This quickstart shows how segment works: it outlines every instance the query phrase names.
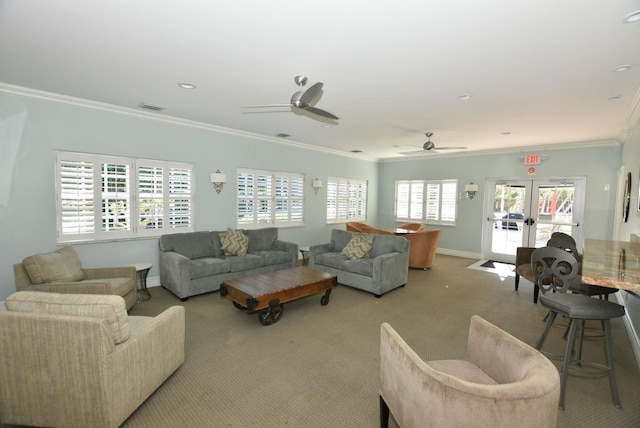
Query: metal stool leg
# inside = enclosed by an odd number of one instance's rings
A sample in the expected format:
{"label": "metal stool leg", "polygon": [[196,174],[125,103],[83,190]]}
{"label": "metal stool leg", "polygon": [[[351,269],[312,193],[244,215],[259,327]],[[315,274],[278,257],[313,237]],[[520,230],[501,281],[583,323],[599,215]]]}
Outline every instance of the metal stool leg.
{"label": "metal stool leg", "polygon": [[542,347],[550,330],[553,323],[558,313],[551,311],[547,314],[545,328],[540,338],[534,347],[539,351]]}
{"label": "metal stool leg", "polygon": [[566,348],[562,366],[561,379],[561,387],[559,404],[559,408],[564,411],[564,405],[569,369],[572,358],[571,359],[577,329],[579,328],[580,320],[571,319],[568,338],[567,339]]}
{"label": "metal stool leg", "polygon": [[604,320],[605,337],[606,345],[606,351],[607,361],[609,372],[609,377],[611,392],[615,407],[621,408],[621,402],[619,397],[615,375],[615,371],[613,363],[613,355],[612,351],[613,347],[611,331],[610,320]]}

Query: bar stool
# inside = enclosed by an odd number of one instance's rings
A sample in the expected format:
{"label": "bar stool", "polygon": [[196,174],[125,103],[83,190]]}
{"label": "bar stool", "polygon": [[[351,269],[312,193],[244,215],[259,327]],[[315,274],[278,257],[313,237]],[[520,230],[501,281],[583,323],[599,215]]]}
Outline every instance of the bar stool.
{"label": "bar stool", "polygon": [[[549,309],[545,328],[535,347],[540,351],[557,315],[565,316],[570,319],[570,326],[561,371],[561,386],[559,408],[564,410],[564,403],[570,364],[574,362],[579,366],[588,365],[603,369],[603,373],[608,373],[611,391],[614,404],[617,408],[621,407],[620,399],[618,393],[613,362],[610,320],[625,315],[625,308],[619,304],[587,296],[582,294],[568,293],[571,284],[580,281],[579,270],[579,265],[576,259],[571,253],[556,247],[542,247],[532,252],[531,265],[538,287],[542,293],[539,300],[542,305]],[[582,351],[583,325],[586,320],[598,320],[602,322],[604,327],[606,359],[607,365],[582,360]],[[579,331],[579,349],[573,360],[575,338]]]}

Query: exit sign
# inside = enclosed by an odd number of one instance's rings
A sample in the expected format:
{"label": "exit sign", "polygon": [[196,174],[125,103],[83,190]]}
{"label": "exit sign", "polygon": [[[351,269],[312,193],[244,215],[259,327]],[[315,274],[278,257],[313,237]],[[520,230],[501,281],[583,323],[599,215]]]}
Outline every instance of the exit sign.
{"label": "exit sign", "polygon": [[525,165],[535,165],[540,164],[540,155],[529,155],[525,156]]}

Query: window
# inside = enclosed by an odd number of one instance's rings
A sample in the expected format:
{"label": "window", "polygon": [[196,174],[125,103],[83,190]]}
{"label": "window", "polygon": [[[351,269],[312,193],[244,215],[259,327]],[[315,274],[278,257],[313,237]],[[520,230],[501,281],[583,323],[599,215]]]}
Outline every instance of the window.
{"label": "window", "polygon": [[304,195],[303,186],[305,177],[301,174],[249,169],[237,169],[237,226],[247,229],[264,227],[269,225],[279,227],[304,226]]}
{"label": "window", "polygon": [[193,231],[193,164],[160,161],[101,155],[57,151],[56,156],[56,179],[58,243],[127,239]]}
{"label": "window", "polygon": [[362,221],[366,220],[367,195],[367,180],[361,180],[329,177],[327,185],[327,223],[338,223],[350,221]]}
{"label": "window", "polygon": [[402,222],[416,221],[428,224],[455,225],[456,217],[457,180],[412,180],[410,181],[396,181],[396,190],[395,220]]}

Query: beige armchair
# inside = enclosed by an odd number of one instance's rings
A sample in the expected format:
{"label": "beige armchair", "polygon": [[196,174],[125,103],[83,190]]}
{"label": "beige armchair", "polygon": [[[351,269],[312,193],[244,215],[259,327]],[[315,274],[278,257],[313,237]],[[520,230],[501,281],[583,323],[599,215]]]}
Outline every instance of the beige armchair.
{"label": "beige armchair", "polygon": [[16,292],[5,300],[7,311],[0,311],[0,424],[60,427],[118,427],[184,362],[185,325],[184,308],[179,306],[170,307],[156,317],[128,316],[122,297],[110,295],[82,295],[39,292]]}
{"label": "beige armchair", "polygon": [[73,247],[65,246],[56,251],[36,255],[25,258],[22,263],[13,264],[17,291],[39,291],[61,293],[86,294],[114,294],[124,298],[127,310],[134,306],[137,300],[137,284],[135,267],[131,266],[100,268],[83,268],[79,256]]}
{"label": "beige armchair", "polygon": [[381,325],[380,363],[380,405],[381,427],[387,427],[390,413],[400,426],[404,428],[423,427],[522,427],[539,428],[556,426],[560,388],[558,369],[539,352],[478,316],[471,318],[466,360],[454,360],[423,361],[387,322]]}

